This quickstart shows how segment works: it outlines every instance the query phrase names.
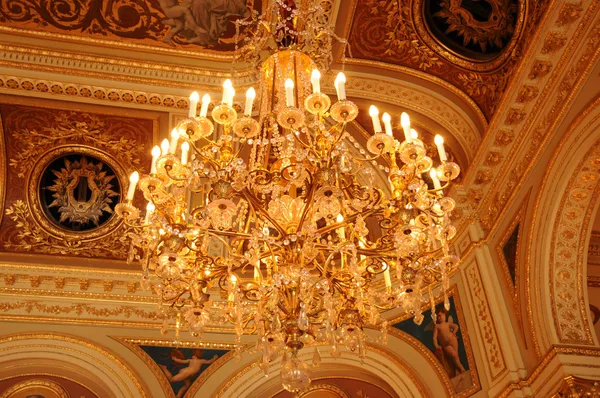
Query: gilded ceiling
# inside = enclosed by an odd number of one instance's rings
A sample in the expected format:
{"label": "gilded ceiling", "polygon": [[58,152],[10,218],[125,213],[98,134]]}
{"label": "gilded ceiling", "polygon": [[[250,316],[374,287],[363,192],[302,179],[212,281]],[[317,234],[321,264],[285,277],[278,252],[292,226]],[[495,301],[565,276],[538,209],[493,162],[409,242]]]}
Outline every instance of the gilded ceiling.
{"label": "gilded ceiling", "polygon": [[533,1],[519,2],[507,0],[464,1],[450,0],[440,2],[427,0],[368,0],[353,2],[354,11],[348,37],[354,58],[380,62],[379,66],[386,68],[390,65],[411,68],[440,78],[454,85],[469,95],[477,103],[488,119],[492,116],[514,69],[525,49],[543,13],[545,1]]}
{"label": "gilded ceiling", "polygon": [[0,3],[0,23],[21,30],[41,31],[47,34],[56,33],[118,42],[125,40],[153,47],[192,47],[199,46],[221,51],[233,51],[236,31],[234,21],[240,18],[248,18],[253,10],[261,11],[262,0],[239,0],[227,2],[212,2],[208,5],[201,1],[194,1],[181,5],[175,0],[143,0],[139,1],[117,0],[65,0],[53,1],[13,0]]}
{"label": "gilded ceiling", "polygon": [[59,107],[35,107],[8,101],[1,103],[2,132],[6,153],[6,161],[8,165],[5,215],[2,220],[0,251],[37,253],[125,259],[125,240],[111,233],[120,227],[120,222],[114,215],[114,205],[120,201],[122,188],[132,167],[144,168],[157,126],[157,120],[88,112],[75,105],[63,104]]}

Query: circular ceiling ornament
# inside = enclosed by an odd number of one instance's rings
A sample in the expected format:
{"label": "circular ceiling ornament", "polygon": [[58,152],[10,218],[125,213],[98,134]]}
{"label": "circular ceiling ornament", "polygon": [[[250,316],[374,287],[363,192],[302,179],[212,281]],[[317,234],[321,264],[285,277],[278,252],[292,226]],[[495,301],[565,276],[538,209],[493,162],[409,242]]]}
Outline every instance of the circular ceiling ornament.
{"label": "circular ceiling ornament", "polygon": [[467,69],[481,72],[496,69],[505,63],[513,52],[523,31],[527,3],[514,0],[415,0],[413,4],[413,18],[417,32],[430,48],[443,57],[457,65]]}
{"label": "circular ceiling ornament", "polygon": [[94,148],[79,146],[62,146],[45,153],[34,166],[28,179],[28,200],[36,222],[45,230],[56,237],[83,240],[96,239],[109,233],[120,224],[120,219],[114,216],[114,207],[120,200],[122,185],[126,178],[125,172],[111,156]]}

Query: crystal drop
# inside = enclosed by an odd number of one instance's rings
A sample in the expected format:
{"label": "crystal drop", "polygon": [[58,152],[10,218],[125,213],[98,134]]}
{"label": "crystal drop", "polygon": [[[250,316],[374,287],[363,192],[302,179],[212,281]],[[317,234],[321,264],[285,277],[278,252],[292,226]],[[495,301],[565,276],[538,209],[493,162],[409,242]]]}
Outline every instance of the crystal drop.
{"label": "crystal drop", "polygon": [[319,352],[317,348],[315,346],[314,354],[313,352],[312,365],[314,367],[318,367],[321,363],[321,357]]}
{"label": "crystal drop", "polygon": [[341,353],[337,346],[338,345],[333,345],[331,351],[331,356],[335,359],[339,358],[341,357]]}
{"label": "crystal drop", "polygon": [[162,335],[166,335],[168,332],[168,319],[164,319],[162,326],[160,331]]}
{"label": "crystal drop", "polygon": [[302,307],[299,314],[298,319],[298,326],[300,330],[305,331],[309,328],[309,320],[305,310],[304,307]]}

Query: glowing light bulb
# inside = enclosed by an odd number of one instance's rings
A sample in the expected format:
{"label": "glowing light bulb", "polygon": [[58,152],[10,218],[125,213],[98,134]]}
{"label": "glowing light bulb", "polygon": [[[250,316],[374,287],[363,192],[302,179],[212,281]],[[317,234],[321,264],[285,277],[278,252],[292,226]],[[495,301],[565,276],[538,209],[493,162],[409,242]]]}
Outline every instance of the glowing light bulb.
{"label": "glowing light bulb", "polygon": [[197,106],[199,99],[199,94],[195,91],[190,95],[189,100],[189,104],[188,117],[195,117],[196,115]]}
{"label": "glowing light bulb", "polygon": [[338,100],[339,101],[344,101],[346,100],[346,96],[345,87],[346,78],[343,72],[339,72],[335,80],[334,85],[336,89]]}
{"label": "glowing light bulb", "polygon": [[314,93],[320,93],[320,79],[321,75],[319,71],[317,69],[313,69],[311,75],[311,81],[313,92]]}
{"label": "glowing light bulb", "polygon": [[187,164],[188,159],[188,155],[190,147],[189,143],[186,140],[181,146],[181,164],[183,165]]}
{"label": "glowing light bulb", "polygon": [[161,150],[159,146],[154,146],[151,153],[152,154],[152,158],[151,169],[150,174],[156,174],[157,170],[156,169],[156,165],[157,161],[161,154]]}
{"label": "glowing light bulb", "polygon": [[403,129],[404,134],[406,142],[410,142],[412,141],[410,125],[410,119],[408,114],[404,112],[401,115],[401,125]]}
{"label": "glowing light bulb", "polygon": [[161,152],[162,156],[166,156],[168,153],[170,148],[170,144],[168,139],[165,138],[161,143]]}
{"label": "glowing light bulb", "polygon": [[435,136],[434,141],[438,150],[440,161],[444,162],[447,161],[447,156],[446,151],[444,145],[444,140],[442,136],[438,134],[438,135]]}
{"label": "glowing light bulb", "polygon": [[252,87],[247,90],[246,94],[246,98],[245,109],[244,114],[250,116],[252,112],[253,104],[254,98],[255,100],[256,94],[255,89]]}
{"label": "glowing light bulb", "polygon": [[441,184],[439,179],[437,175],[437,170],[433,168],[430,171],[430,176],[432,180],[434,185],[434,189],[436,189],[436,190],[441,188]]}
{"label": "glowing light bulb", "polygon": [[139,173],[135,170],[130,176],[129,181],[130,179],[130,184],[128,190],[126,198],[129,202],[133,199],[135,191],[136,186],[139,180]]}
{"label": "glowing light bulb", "polygon": [[202,104],[200,114],[201,117],[206,117],[208,109],[211,99],[209,95],[207,94],[205,94],[202,98]]}
{"label": "glowing light bulb", "polygon": [[289,108],[294,106],[294,84],[293,80],[289,79],[286,79],[284,84],[285,88],[286,96],[286,104]]}
{"label": "glowing light bulb", "polygon": [[169,146],[169,152],[170,154],[174,154],[176,151],[177,147],[177,143],[180,136],[178,131],[177,129],[173,129],[171,133],[171,138]]}
{"label": "glowing light bulb", "polygon": [[384,125],[386,133],[387,134],[392,137],[393,137],[393,132],[391,124],[391,117],[386,111],[382,116],[382,118]]}
{"label": "glowing light bulb", "polygon": [[379,118],[379,110],[373,105],[371,105],[369,109],[369,115],[371,116],[375,134],[376,133],[380,133],[382,130],[381,131],[381,126]]}

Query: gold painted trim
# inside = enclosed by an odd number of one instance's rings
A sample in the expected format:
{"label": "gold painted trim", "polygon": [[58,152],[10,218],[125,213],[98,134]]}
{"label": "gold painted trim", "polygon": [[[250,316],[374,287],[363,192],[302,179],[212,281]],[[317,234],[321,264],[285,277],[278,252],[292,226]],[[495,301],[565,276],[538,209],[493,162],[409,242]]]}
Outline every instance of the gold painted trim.
{"label": "gold painted trim", "polygon": [[[64,334],[52,333],[21,333],[17,334],[7,335],[0,337],[0,344],[8,343],[26,340],[56,340],[82,346],[97,352],[103,357],[108,358],[111,362],[116,364],[130,379],[134,384],[140,397],[145,397],[152,396],[152,394],[147,394],[148,389],[146,385],[142,385],[140,381],[141,379],[138,373],[125,364],[128,364],[117,354],[89,340],[76,336]],[[102,363],[100,360],[88,354],[84,355],[100,364]],[[8,351],[18,347],[12,346],[0,350],[1,351]],[[60,349],[68,349],[63,346],[56,346]],[[40,348],[47,347],[47,345],[40,345]],[[70,347],[69,350],[74,351]],[[109,369],[113,372],[115,370]]]}
{"label": "gold painted trim", "polygon": [[[595,41],[594,29],[598,28],[598,23],[588,32],[589,23],[595,16],[597,10],[598,2],[593,2],[570,41],[565,47],[575,52],[587,38],[586,49],[565,75],[563,72],[574,57],[573,53],[564,52],[550,77],[544,84],[544,88],[533,108],[524,114],[525,120],[522,128],[517,131],[516,138],[505,158],[511,160],[518,159],[524,142],[528,142],[531,150],[535,151],[526,165],[522,167],[523,162],[506,162],[501,165],[483,199],[478,202],[479,209],[488,209],[498,206],[490,202],[495,198],[495,194],[506,196],[506,200],[500,206],[500,214],[493,217],[491,225],[486,225],[487,229],[491,230],[495,228],[508,204],[512,201],[524,183],[524,176],[528,176],[541,154],[541,149],[554,136],[546,133],[541,142],[531,143],[531,132],[536,121],[542,120],[537,126],[547,132],[554,131],[569,109],[568,104],[575,100],[575,95],[586,80],[600,54],[600,49]],[[492,131],[503,132],[502,126],[506,126],[506,120],[496,116],[490,127],[488,136],[495,136]],[[512,181],[507,177],[511,171],[516,175],[521,177],[516,184],[506,187],[503,194],[499,192],[503,182]],[[557,97],[555,90],[563,91],[567,93],[564,98],[558,98],[554,105],[546,106],[549,95]],[[478,171],[487,169],[483,166],[479,168],[473,167],[465,178],[465,181],[473,181]],[[475,166],[483,163],[486,155],[484,150],[478,153],[472,164]],[[503,107],[508,108],[512,102],[512,96],[507,95],[502,98],[499,109]],[[519,82],[512,78],[506,92],[517,92]],[[538,112],[542,108],[547,109],[548,113],[543,119]],[[520,63],[519,69],[524,68],[525,63]],[[567,88],[560,88],[565,84],[571,85]],[[572,83],[571,75],[577,77]],[[484,142],[482,148],[488,143]],[[583,38],[585,33],[590,33]],[[555,85],[559,79],[560,83]]]}
{"label": "gold painted trim", "polygon": [[25,37],[35,37],[49,40],[84,44],[103,47],[114,48],[120,48],[126,50],[136,50],[152,54],[181,56],[194,59],[203,60],[211,60],[231,62],[233,59],[233,51],[224,51],[208,50],[200,46],[194,47],[200,50],[192,51],[193,50],[178,49],[170,47],[158,47],[133,43],[123,40],[116,39],[112,40],[101,39],[62,34],[55,32],[37,31],[0,25],[0,32]]}
{"label": "gold painted trim", "polygon": [[8,161],[4,133],[2,117],[0,113],[0,226],[1,226],[5,210],[6,195],[7,177]]}
{"label": "gold painted trim", "polygon": [[[583,348],[574,346],[560,345],[561,346],[556,345],[551,347],[549,351],[542,357],[535,368],[527,378],[515,382],[511,382],[500,392],[494,398],[506,398],[512,395],[512,392],[521,390],[524,388],[530,387],[535,383],[537,379],[546,369],[555,357],[559,355],[575,355],[596,357],[600,357],[600,347],[588,348]],[[565,363],[561,363],[563,366],[598,367],[598,365],[594,365],[577,363],[573,364]],[[537,392],[539,391],[535,391],[533,397]]]}
{"label": "gold painted trim", "polygon": [[415,0],[412,4],[412,13],[415,29],[417,34],[428,47],[451,63],[467,70],[477,72],[489,72],[502,67],[508,62],[513,53],[517,45],[523,38],[525,22],[529,7],[528,1],[518,1],[518,14],[513,35],[509,40],[507,46],[500,51],[496,56],[482,60],[478,60],[461,54],[443,43],[431,30],[424,17],[425,0]]}
{"label": "gold painted trim", "polygon": [[[466,397],[471,395],[480,390],[481,386],[471,344],[466,322],[463,313],[463,309],[457,286],[454,284],[448,292],[448,297],[453,297],[465,349],[473,386],[457,395],[455,393],[449,377],[441,365],[439,361],[429,349],[420,341],[413,336],[399,329],[393,327],[394,324],[411,319],[413,317],[408,314],[403,314],[396,318],[393,318],[388,321],[389,325],[388,331],[392,334],[404,341],[410,341],[412,346],[424,356],[437,371],[438,375],[445,381],[447,393],[451,391],[453,395],[460,397]],[[431,309],[430,304],[424,304],[421,311],[426,311]],[[439,299],[436,302],[436,307],[444,301]]]}
{"label": "gold painted trim", "polygon": [[[422,382],[420,378],[416,377],[412,368],[401,357],[396,355],[389,350],[367,342],[367,349],[377,353],[396,365],[400,371],[410,379],[414,384],[419,392],[420,396],[424,397],[428,396],[428,390]],[[258,361],[254,361],[249,364],[237,372],[231,377],[216,389],[217,393],[212,398],[221,398],[226,391],[239,379],[258,366]],[[389,365],[383,362],[370,358],[375,362],[389,369]],[[356,356],[348,351],[341,351],[341,356]],[[445,383],[443,386],[447,396],[452,396],[448,387]],[[350,379],[350,377],[338,376],[330,376],[329,378],[345,378]],[[389,392],[386,388],[381,388],[392,396],[396,395]],[[241,387],[249,381],[246,380]],[[346,365],[350,367],[356,367],[352,365]],[[323,379],[329,376],[324,376]],[[409,344],[411,342],[405,341]]]}
{"label": "gold painted trim", "polygon": [[27,393],[29,389],[36,389],[47,390],[54,394],[56,398],[69,398],[69,396],[65,389],[59,384],[51,380],[47,379],[30,379],[28,380],[22,381],[13,385],[2,394],[0,398],[6,398],[17,397],[19,393],[19,395]]}
{"label": "gold painted trim", "polygon": [[[313,383],[318,383],[319,381],[334,380],[338,379],[359,381],[376,387],[382,390],[391,397],[397,397],[398,395],[394,390],[390,391],[387,386],[375,384],[374,382],[365,380],[358,377],[346,376],[342,375],[340,376],[318,376],[311,380],[311,384],[309,388],[300,392],[295,398],[301,398],[305,397],[312,392],[312,393],[317,392],[321,389],[328,389],[335,392],[345,394],[340,396],[339,398],[352,398],[352,396],[347,394],[346,391],[339,387],[331,384],[319,384],[313,385]],[[282,388],[276,394],[270,394],[269,398],[276,398],[278,394],[284,393],[286,391]],[[425,391],[419,390],[422,397],[426,397]],[[362,396],[356,395],[360,398]],[[418,384],[416,388],[419,388]],[[372,397],[376,398],[380,397]]]}
{"label": "gold painted trim", "polygon": [[101,149],[85,145],[73,144],[54,146],[46,151],[36,160],[25,179],[26,193],[26,199],[33,220],[43,230],[55,238],[68,240],[73,239],[83,241],[93,241],[103,238],[119,229],[123,224],[123,220],[114,213],[110,217],[105,223],[94,229],[79,232],[60,227],[53,223],[45,213],[41,202],[40,187],[42,177],[49,165],[60,157],[71,155],[84,155],[99,160],[114,172],[120,187],[119,197],[124,197],[124,192],[129,183],[125,166],[120,163],[117,156],[111,155]]}
{"label": "gold painted trim", "polygon": [[[72,378],[66,376],[53,373],[20,373],[19,375],[9,376],[0,379],[0,381],[4,381],[9,380],[15,378],[27,376],[25,377],[53,377],[63,379],[69,381],[78,385],[94,394],[96,398],[103,398],[99,394],[90,387],[85,385],[78,381]],[[65,367],[60,367],[63,368]]]}
{"label": "gold painted trim", "polygon": [[186,348],[204,348],[226,350],[230,350],[218,358],[215,362],[211,364],[203,371],[186,392],[186,396],[193,397],[201,386],[205,383],[207,379],[234,356],[235,352],[235,345],[228,343],[180,341],[175,344],[172,340],[156,339],[133,339],[122,337],[110,337],[125,346],[136,354],[150,369],[159,382],[163,391],[167,397],[175,398],[175,395],[171,385],[163,372],[156,363],[139,345],[144,345]]}
{"label": "gold painted trim", "polygon": [[[550,181],[550,176],[555,165],[564,148],[573,134],[584,120],[589,115],[600,106],[600,95],[598,95],[586,105],[584,109],[574,119],[566,130],[566,134],[562,137],[546,167],[546,171],[541,182],[533,209],[532,220],[529,233],[527,237],[527,255],[525,263],[526,268],[525,273],[526,277],[525,282],[525,286],[527,309],[530,329],[534,336],[534,347],[538,358],[541,358],[541,348],[535,330],[535,322],[533,318],[532,287],[531,276],[531,256],[538,215],[541,211],[540,207],[543,193]],[[600,118],[600,113],[595,118],[584,126],[579,132],[579,136],[585,134],[591,126]],[[504,212],[499,215],[504,216]]]}
{"label": "gold painted trim", "polygon": [[[496,251],[502,266],[502,270],[505,277],[506,283],[511,293],[511,297],[518,321],[518,325],[526,348],[527,350],[527,340],[525,336],[523,321],[521,312],[520,293],[522,278],[521,270],[522,266],[520,259],[523,247],[523,238],[525,227],[526,210],[529,204],[529,200],[532,188],[531,187],[518,207],[519,209],[513,220],[503,233],[500,242],[496,247]],[[510,272],[509,267],[504,254],[504,247],[518,224],[519,228],[517,235],[517,239],[515,265],[515,279],[514,284]]]}

